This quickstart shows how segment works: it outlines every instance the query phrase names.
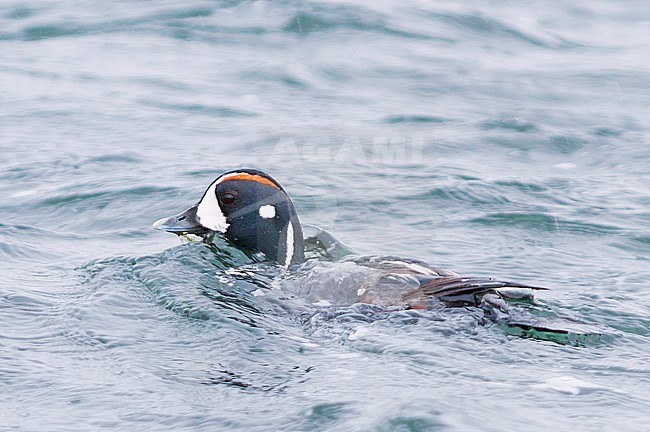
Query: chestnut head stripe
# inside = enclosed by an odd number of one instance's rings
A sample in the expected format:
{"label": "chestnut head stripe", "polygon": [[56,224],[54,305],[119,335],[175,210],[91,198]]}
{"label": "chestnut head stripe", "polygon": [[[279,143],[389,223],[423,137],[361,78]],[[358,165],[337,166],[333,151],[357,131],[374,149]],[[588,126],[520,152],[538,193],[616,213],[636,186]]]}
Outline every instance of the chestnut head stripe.
{"label": "chestnut head stripe", "polygon": [[275,188],[280,189],[274,182],[270,180],[265,177],[259,175],[242,172],[237,172],[233,173],[227,174],[217,180],[216,185],[227,181],[236,180],[252,181],[270,186]]}

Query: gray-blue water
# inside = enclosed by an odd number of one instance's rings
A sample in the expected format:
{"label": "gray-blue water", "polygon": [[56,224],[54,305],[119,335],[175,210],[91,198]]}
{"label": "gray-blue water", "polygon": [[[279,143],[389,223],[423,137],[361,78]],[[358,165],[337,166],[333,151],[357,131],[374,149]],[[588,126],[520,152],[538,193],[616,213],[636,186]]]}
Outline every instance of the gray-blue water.
{"label": "gray-blue water", "polygon": [[[564,431],[648,430],[650,405],[650,9],[644,1],[543,2],[305,1],[1,1],[0,12],[0,431],[178,430],[499,431],[507,430]],[[599,335],[567,343],[522,337],[483,320],[474,308],[384,313],[362,307],[306,309],[299,313],[250,297],[229,262],[203,244],[181,245],[176,236],[151,230],[151,222],[195,204],[208,184],[223,171],[242,166],[261,168],[280,180],[294,200],[302,221],[322,226],[360,253],[390,253],[420,258],[463,274],[500,277],[551,287],[526,308],[540,316],[571,320],[599,329]]]}

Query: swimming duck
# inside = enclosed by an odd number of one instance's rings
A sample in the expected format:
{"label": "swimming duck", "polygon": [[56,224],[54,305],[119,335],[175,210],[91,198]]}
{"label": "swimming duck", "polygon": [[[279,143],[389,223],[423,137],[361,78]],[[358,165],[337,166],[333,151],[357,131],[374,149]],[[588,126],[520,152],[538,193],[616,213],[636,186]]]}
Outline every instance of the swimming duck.
{"label": "swimming duck", "polygon": [[533,290],[546,289],[513,282],[498,281],[491,278],[463,277],[452,271],[436,268],[423,261],[390,256],[349,256],[332,263],[325,263],[315,260],[305,260],[305,242],[302,226],[292,201],[282,186],[265,172],[252,169],[240,169],[223,173],[211,183],[197,204],[174,216],[158,220],[153,224],[153,228],[181,235],[193,235],[205,238],[219,234],[246,251],[261,254],[267,260],[278,264],[288,270],[286,280],[290,280],[294,294],[321,306],[366,303],[386,307],[424,309],[433,303],[489,305],[492,309],[507,312],[508,307],[503,298],[532,298]]}

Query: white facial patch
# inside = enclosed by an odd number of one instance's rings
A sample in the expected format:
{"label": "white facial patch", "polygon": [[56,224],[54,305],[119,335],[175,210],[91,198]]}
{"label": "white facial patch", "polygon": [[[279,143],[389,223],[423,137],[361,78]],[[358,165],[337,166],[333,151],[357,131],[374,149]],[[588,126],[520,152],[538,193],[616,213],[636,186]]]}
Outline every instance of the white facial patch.
{"label": "white facial patch", "polygon": [[264,205],[259,208],[259,215],[263,218],[267,219],[271,219],[275,217],[276,215],[276,210],[274,206],[269,204],[270,205]]}
{"label": "white facial patch", "polygon": [[216,194],[215,195],[216,182],[209,187],[200,203],[198,205],[196,215],[198,220],[202,226],[213,231],[225,233],[229,225],[217,201]]}

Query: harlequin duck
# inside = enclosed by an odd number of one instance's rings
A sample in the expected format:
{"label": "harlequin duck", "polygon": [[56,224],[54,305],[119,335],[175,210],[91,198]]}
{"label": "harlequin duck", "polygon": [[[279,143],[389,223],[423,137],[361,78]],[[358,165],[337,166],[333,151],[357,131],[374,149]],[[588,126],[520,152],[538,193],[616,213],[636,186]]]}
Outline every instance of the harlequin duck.
{"label": "harlequin duck", "polygon": [[289,270],[284,281],[290,281],[294,294],[321,306],[367,303],[387,307],[426,308],[434,302],[449,304],[488,304],[504,312],[508,309],[503,297],[531,298],[533,290],[546,289],[518,283],[498,281],[491,278],[462,277],[451,271],[436,268],[423,261],[389,256],[349,256],[334,262],[323,262],[316,260],[305,260],[305,244],[302,227],[293,203],[281,185],[266,173],[252,169],[238,169],[223,174],[211,183],[198,203],[178,215],[156,221],[153,228],[181,235],[194,235],[206,238],[218,233],[246,251],[263,254],[266,260],[277,263]]}

